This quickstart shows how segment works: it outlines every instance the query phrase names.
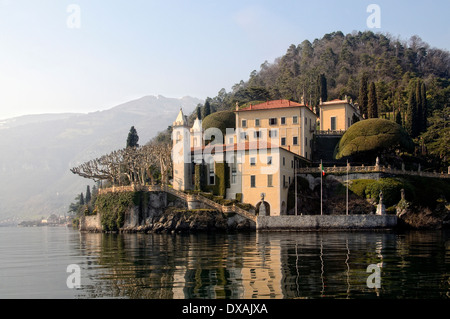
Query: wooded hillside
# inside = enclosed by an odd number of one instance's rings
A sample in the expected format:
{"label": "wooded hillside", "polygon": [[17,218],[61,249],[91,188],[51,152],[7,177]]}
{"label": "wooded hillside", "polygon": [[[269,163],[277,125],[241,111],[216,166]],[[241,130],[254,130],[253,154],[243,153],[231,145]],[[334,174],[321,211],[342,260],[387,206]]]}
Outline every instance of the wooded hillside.
{"label": "wooded hillside", "polygon": [[404,40],[385,34],[377,34],[370,31],[353,33],[345,35],[339,31],[328,34],[312,42],[305,40],[298,45],[292,44],[283,56],[278,58],[272,63],[265,61],[258,70],[252,71],[247,81],[242,80],[233,86],[231,93],[222,88],[215,97],[207,97],[205,105],[197,105],[197,111],[189,116],[192,123],[197,115],[203,114],[207,105],[207,113],[234,109],[236,104],[242,105],[251,101],[264,101],[272,99],[288,99],[301,102],[303,96],[305,102],[313,106],[317,106],[321,98],[323,101],[347,97],[360,105],[367,118],[373,117],[388,118],[402,125],[421,148],[422,155],[431,156],[438,166],[445,167],[449,165],[450,153],[450,126],[448,122],[450,118],[450,53],[444,50],[433,48],[417,36]]}

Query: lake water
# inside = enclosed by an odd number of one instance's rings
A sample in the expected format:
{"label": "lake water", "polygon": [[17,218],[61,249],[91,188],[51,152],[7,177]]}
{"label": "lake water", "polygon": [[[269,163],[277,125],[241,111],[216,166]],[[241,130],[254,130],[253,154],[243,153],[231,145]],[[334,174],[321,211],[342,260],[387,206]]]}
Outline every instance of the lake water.
{"label": "lake water", "polygon": [[[0,298],[64,298],[131,298],[172,299],[199,298],[215,299],[230,298],[236,299],[247,298],[339,298],[360,299],[365,298],[450,299],[450,231],[417,232],[292,232],[217,234],[110,234],[82,233],[65,227],[42,227],[26,228],[4,227],[0,229]],[[77,283],[81,284],[78,288],[72,286]]]}

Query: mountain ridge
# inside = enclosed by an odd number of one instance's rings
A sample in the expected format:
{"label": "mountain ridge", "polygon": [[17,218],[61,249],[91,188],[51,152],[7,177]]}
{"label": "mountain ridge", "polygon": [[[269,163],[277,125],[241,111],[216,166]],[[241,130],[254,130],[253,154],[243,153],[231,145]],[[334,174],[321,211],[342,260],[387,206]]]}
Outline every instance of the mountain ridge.
{"label": "mountain ridge", "polygon": [[124,148],[130,127],[134,125],[140,138],[140,144],[144,144],[172,124],[181,106],[186,112],[192,112],[199,103],[204,101],[193,97],[171,98],[160,96],[147,95],[140,98],[117,105],[105,110],[86,113],[40,114],[17,117],[1,121],[0,150],[2,154],[0,161],[0,220],[11,217],[47,216],[53,213],[64,214],[76,195],[85,191],[87,185],[93,185],[92,180],[86,180],[72,174],[69,169],[79,164],[117,149]]}

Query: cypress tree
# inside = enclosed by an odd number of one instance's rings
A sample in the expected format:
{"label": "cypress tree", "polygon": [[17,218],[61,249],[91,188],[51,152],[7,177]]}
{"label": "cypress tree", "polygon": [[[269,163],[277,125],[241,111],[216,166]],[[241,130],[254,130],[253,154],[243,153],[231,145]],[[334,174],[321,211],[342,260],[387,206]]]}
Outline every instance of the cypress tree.
{"label": "cypress tree", "polygon": [[368,103],[368,80],[366,75],[363,75],[360,82],[360,86],[358,100],[359,107],[360,107],[361,114],[366,120],[368,117],[367,109]]}
{"label": "cypress tree", "polygon": [[415,95],[416,91],[414,86],[411,86],[409,91],[408,100],[408,105],[407,109],[406,118],[405,128],[408,133],[411,137],[416,137],[417,135],[417,100]]}
{"label": "cypress tree", "polygon": [[427,101],[426,90],[426,86],[424,82],[422,82],[421,87],[421,92],[420,90],[421,95],[422,109],[422,124],[421,122],[422,131],[425,132],[427,128],[427,108],[428,106]]}
{"label": "cypress tree", "polygon": [[81,193],[80,198],[80,204],[79,202],[80,206],[83,206],[85,203],[83,193]]}
{"label": "cypress tree", "polygon": [[376,87],[374,82],[371,82],[369,87],[368,98],[368,105],[367,110],[368,118],[378,118],[378,107],[376,91]]}
{"label": "cypress tree", "polygon": [[416,113],[416,117],[417,135],[418,135],[423,131],[422,122],[423,124],[422,115],[423,117],[422,108],[422,103],[421,84],[421,80],[417,80],[416,85],[416,93],[415,91],[416,105],[417,110]]}
{"label": "cypress tree", "polygon": [[204,105],[203,109],[203,113],[202,117],[203,119],[210,114],[211,114],[211,107],[208,99],[207,99]]}
{"label": "cypress tree", "polygon": [[202,119],[201,108],[199,104],[196,108],[196,115],[199,120],[200,120]]}
{"label": "cypress tree", "polygon": [[328,98],[327,87],[327,80],[324,73],[319,76],[319,92],[322,102],[326,102]]}
{"label": "cypress tree", "polygon": [[402,119],[401,112],[399,109],[397,113],[396,112],[395,122],[400,125],[402,125]]}
{"label": "cypress tree", "polygon": [[85,199],[86,204],[89,204],[91,200],[91,195],[90,186],[88,185],[87,187]]}
{"label": "cypress tree", "polygon": [[126,147],[138,147],[139,145],[138,146],[139,137],[136,130],[134,126],[132,126],[128,135],[127,140]]}

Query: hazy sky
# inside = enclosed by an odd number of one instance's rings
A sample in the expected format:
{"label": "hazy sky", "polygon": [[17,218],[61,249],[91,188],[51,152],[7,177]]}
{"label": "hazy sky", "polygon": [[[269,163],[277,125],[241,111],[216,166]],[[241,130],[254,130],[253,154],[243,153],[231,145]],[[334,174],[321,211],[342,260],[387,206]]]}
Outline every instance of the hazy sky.
{"label": "hazy sky", "polygon": [[[234,83],[247,79],[252,70],[258,70],[264,61],[270,62],[284,54],[290,44],[298,44],[307,39],[311,41],[333,31],[351,32],[369,30],[391,34],[405,40],[414,35],[418,35],[431,46],[450,50],[450,0],[410,1],[347,0],[343,1],[263,0],[177,1],[165,0],[161,1],[63,0],[0,0],[0,119],[26,114],[72,112],[87,112],[105,109],[144,95],[163,95],[167,97],[180,97],[188,95],[204,99],[208,96],[213,97],[222,87],[229,91]],[[377,4],[381,10],[381,28],[368,28],[367,18],[372,14],[366,10],[370,4]]]}

